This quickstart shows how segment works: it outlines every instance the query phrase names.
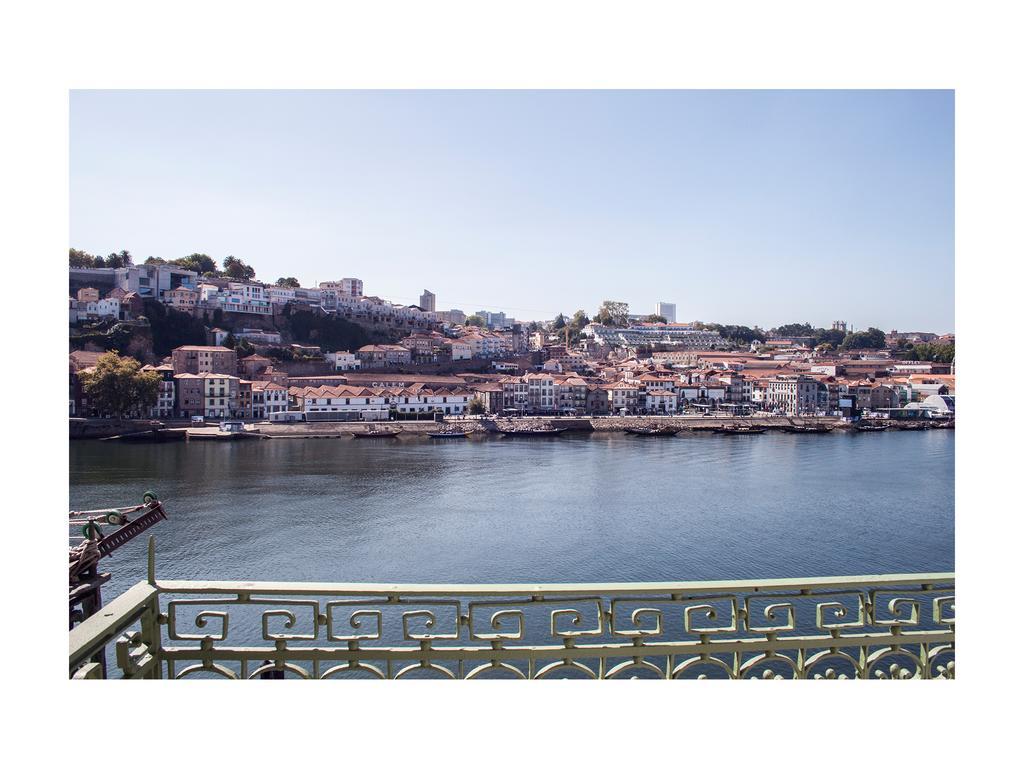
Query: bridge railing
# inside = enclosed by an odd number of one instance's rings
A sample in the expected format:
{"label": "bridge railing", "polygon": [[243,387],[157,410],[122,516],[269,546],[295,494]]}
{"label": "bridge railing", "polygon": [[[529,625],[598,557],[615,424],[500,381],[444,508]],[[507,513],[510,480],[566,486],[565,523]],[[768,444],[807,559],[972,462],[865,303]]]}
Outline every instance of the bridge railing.
{"label": "bridge railing", "polygon": [[[954,573],[935,573],[823,578],[651,583],[539,584],[349,584],[293,582],[155,581],[136,585],[71,632],[70,673],[78,677],[217,677],[240,679],[291,677],[314,679],[361,677],[378,678],[725,678],[897,679],[954,677]],[[104,667],[94,659],[113,642],[117,668]]]}

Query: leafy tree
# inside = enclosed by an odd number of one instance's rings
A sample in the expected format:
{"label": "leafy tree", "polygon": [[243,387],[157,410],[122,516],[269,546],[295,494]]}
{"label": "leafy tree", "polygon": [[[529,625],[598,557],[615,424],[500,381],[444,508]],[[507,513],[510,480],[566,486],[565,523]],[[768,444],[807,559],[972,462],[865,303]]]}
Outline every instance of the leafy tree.
{"label": "leafy tree", "polygon": [[237,355],[240,359],[251,355],[255,353],[255,347],[246,339],[240,339],[234,347]]}
{"label": "leafy tree", "polygon": [[567,323],[565,316],[561,313],[559,313],[554,320],[552,324],[552,330],[560,330],[564,328]]}
{"label": "leafy tree", "polygon": [[233,256],[229,256],[224,259],[223,264],[224,272],[225,276],[233,279],[246,280],[250,280],[254,278],[256,274],[254,268],[245,264],[242,260]]}
{"label": "leafy tree", "polygon": [[839,348],[845,350],[856,349],[880,349],[885,347],[885,334],[881,330],[872,327],[865,331],[847,334],[844,340]]}
{"label": "leafy tree", "polygon": [[300,288],[301,286],[297,278],[293,277],[282,277],[277,279],[276,284],[278,287],[289,288]]}
{"label": "leafy tree", "polygon": [[644,318],[644,322],[649,323],[661,323],[663,324],[668,322],[666,318],[663,316],[655,314],[651,314]]}
{"label": "leafy tree", "polygon": [[617,327],[625,327],[628,325],[629,303],[605,300],[602,304],[595,316],[594,320],[603,325]]}
{"label": "leafy tree", "polygon": [[847,334],[845,331],[830,329],[816,329],[814,336],[814,345],[828,344],[835,348],[842,344]]}
{"label": "leafy tree", "polygon": [[570,323],[573,330],[578,331],[582,330],[587,325],[590,323],[590,319],[583,309],[578,309],[574,314]]}
{"label": "leafy tree", "polygon": [[83,389],[90,402],[99,412],[119,417],[135,414],[142,414],[157,402],[160,380],[160,375],[153,371],[143,372],[137,360],[111,352],[101,356],[92,371],[81,374]]}
{"label": "leafy tree", "polygon": [[483,328],[486,326],[486,320],[482,316],[478,314],[474,314],[467,318],[465,324]]}
{"label": "leafy tree", "polygon": [[541,330],[541,324],[537,321],[531,321],[528,326],[528,331],[532,333]]}
{"label": "leafy tree", "polygon": [[171,263],[186,269],[194,271],[201,275],[212,273],[215,277],[218,273],[216,262],[206,254],[194,253],[188,256],[174,260]]}
{"label": "leafy tree", "polygon": [[771,331],[777,336],[789,337],[790,336],[814,336],[815,329],[808,323],[792,323],[780,326]]}
{"label": "leafy tree", "polygon": [[72,268],[90,268],[94,266],[96,257],[81,250],[69,248],[69,266]]}
{"label": "leafy tree", "polygon": [[168,263],[166,259],[159,257],[149,256],[144,262],[145,265],[165,265]]}
{"label": "leafy tree", "polygon": [[469,401],[467,408],[467,413],[471,415],[482,415],[486,413],[486,409],[484,403],[479,398],[475,397]]}
{"label": "leafy tree", "polygon": [[118,253],[112,253],[107,256],[105,262],[105,266],[108,268],[122,268],[132,266],[132,256],[127,250],[123,250]]}

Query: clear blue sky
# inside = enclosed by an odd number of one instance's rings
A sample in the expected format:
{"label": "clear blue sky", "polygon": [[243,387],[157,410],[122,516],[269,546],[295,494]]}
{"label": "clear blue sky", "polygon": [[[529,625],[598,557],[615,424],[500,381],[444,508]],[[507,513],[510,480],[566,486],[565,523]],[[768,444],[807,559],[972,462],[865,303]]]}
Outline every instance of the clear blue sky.
{"label": "clear blue sky", "polygon": [[520,319],[543,319],[582,308],[592,313],[603,299],[627,301],[633,312],[650,312],[659,299],[677,304],[677,318],[770,327],[791,321],[825,325],[842,318],[861,328],[954,331],[954,100],[952,91],[366,91],[362,92],[80,91],[71,93],[70,245],[95,254],[127,249],[139,260],[204,252],[219,260],[233,254],[254,266],[261,280],[294,275],[304,284],[350,276],[363,278],[367,293],[414,304],[425,287],[438,294],[438,309],[503,309]]}

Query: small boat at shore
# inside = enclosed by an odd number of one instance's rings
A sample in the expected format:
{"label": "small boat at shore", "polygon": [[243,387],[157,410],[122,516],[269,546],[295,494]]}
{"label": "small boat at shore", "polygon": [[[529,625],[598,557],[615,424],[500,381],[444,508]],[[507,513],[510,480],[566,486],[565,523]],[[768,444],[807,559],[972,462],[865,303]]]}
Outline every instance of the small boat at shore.
{"label": "small boat at shore", "polygon": [[353,438],[396,438],[400,432],[397,430],[372,428],[367,430],[353,433]]}
{"label": "small boat at shore", "polygon": [[855,430],[863,432],[878,432],[887,430],[890,426],[886,423],[874,423],[858,422],[855,426]]}
{"label": "small boat at shore", "polygon": [[921,422],[905,422],[896,424],[895,426],[898,430],[905,431],[916,431],[928,429],[928,424]]}
{"label": "small boat at shore", "polygon": [[835,426],[828,424],[791,424],[782,427],[783,431],[790,433],[801,434],[818,434],[831,432]]}
{"label": "small boat at shore", "polygon": [[713,430],[717,434],[742,435],[747,434],[761,434],[767,431],[766,427],[751,425],[725,425],[727,426],[717,427]]}
{"label": "small boat at shore", "polygon": [[517,428],[499,428],[498,431],[501,435],[516,437],[545,437],[558,436],[565,430],[560,428],[546,427],[536,427],[524,428],[521,427]]}
{"label": "small boat at shore", "polygon": [[675,435],[681,431],[681,428],[668,425],[643,425],[634,427],[625,427],[624,432],[635,435],[646,436],[663,436],[670,437]]}
{"label": "small boat at shore", "polygon": [[427,433],[428,438],[435,439],[452,439],[467,438],[467,432],[459,429],[444,429],[436,432]]}

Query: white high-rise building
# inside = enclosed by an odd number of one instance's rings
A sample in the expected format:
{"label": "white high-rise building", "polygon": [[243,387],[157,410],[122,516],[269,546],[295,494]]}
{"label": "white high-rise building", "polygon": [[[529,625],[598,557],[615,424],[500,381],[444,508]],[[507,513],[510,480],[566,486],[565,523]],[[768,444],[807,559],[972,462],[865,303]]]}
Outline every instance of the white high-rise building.
{"label": "white high-rise building", "polygon": [[673,303],[661,302],[657,302],[655,306],[655,314],[664,317],[668,323],[676,323],[676,305]]}

